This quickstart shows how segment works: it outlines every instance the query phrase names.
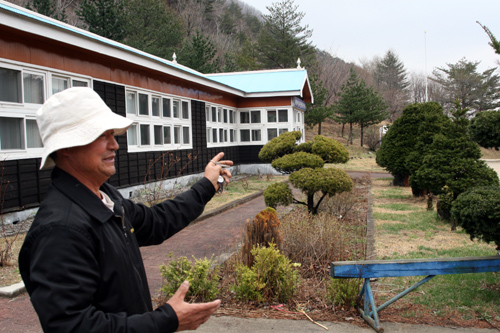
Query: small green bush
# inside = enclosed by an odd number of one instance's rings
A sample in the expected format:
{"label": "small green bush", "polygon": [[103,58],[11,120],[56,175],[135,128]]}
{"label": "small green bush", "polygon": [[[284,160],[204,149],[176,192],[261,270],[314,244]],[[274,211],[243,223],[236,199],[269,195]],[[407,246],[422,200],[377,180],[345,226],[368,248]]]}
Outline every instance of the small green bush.
{"label": "small green bush", "polygon": [[293,153],[294,149],[297,144],[297,140],[298,140],[302,137],[302,133],[299,131],[293,131],[284,133],[279,136],[274,138],[264,145],[260,151],[258,156],[263,162],[268,163],[272,162],[275,158],[281,157],[287,154]]}
{"label": "small green bush", "polygon": [[488,186],[474,188],[459,195],[452,205],[451,212],[452,218],[470,235],[471,239],[477,238],[486,242],[493,242],[497,245],[497,249],[500,249],[500,188],[496,186]]}
{"label": "small green bush", "polygon": [[346,148],[339,142],[333,139],[325,137],[321,135],[318,135],[313,138],[312,153],[317,155],[321,157],[326,163],[347,163],[349,159],[349,154]]}
{"label": "small green bush", "polygon": [[334,306],[346,306],[348,309],[356,306],[358,298],[362,283],[363,279],[335,279],[330,277],[327,286],[326,298]]}
{"label": "small green bush", "polygon": [[295,152],[303,152],[312,153],[312,151],[313,141],[309,141],[300,144],[296,146],[295,147]]}
{"label": "small green bush", "polygon": [[289,186],[285,183],[276,183],[269,185],[266,189],[263,194],[265,201],[266,206],[270,207],[275,208],[279,205],[288,206],[293,202],[293,196],[292,191]]}
{"label": "small green bush", "polygon": [[251,250],[254,257],[254,262],[251,269],[241,263],[236,270],[236,281],[232,289],[238,299],[242,300],[262,302],[265,301],[271,302],[276,301],[284,303],[291,299],[296,292],[299,281],[299,277],[298,273],[288,258],[281,254],[273,243],[268,247],[262,247],[258,246]]}
{"label": "small green bush", "polygon": [[325,163],[321,157],[317,155],[304,152],[297,152],[292,154],[288,154],[282,157],[273,160],[271,164],[273,168],[280,172],[285,174],[289,174],[300,169],[305,167],[316,168],[322,168]]}
{"label": "small green bush", "polygon": [[164,264],[160,266],[160,271],[164,281],[161,288],[162,296],[169,297],[173,296],[184,280],[189,281],[190,287],[186,296],[190,297],[202,302],[214,300],[218,295],[219,291],[218,286],[220,278],[219,273],[219,268],[211,269],[215,262],[213,259],[209,260],[207,258],[201,259],[196,259],[193,255],[194,264],[185,257],[173,258],[173,256],[170,252],[169,257],[172,259],[167,266]]}

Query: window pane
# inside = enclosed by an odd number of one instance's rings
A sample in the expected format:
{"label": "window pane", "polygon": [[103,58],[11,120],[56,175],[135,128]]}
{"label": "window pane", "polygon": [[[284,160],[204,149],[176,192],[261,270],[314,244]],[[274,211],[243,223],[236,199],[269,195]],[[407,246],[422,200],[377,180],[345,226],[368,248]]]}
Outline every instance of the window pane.
{"label": "window pane", "polygon": [[211,108],[212,112],[212,116],[211,120],[212,122],[216,122],[217,120],[217,118],[216,107],[213,107]]}
{"label": "window pane", "polygon": [[163,98],[163,108],[162,113],[163,111],[163,117],[171,117],[171,103],[170,99]]}
{"label": "window pane", "polygon": [[277,137],[277,129],[273,128],[275,129],[269,129],[267,130],[268,136],[268,141],[276,137]]}
{"label": "window pane", "polygon": [[222,120],[222,109],[220,108],[218,108],[218,113],[217,111],[218,115],[217,114],[218,118],[218,122],[222,122],[223,118]]}
{"label": "window pane", "polygon": [[228,133],[227,132],[229,131],[225,130],[224,131],[224,142],[227,142],[228,140]]}
{"label": "window pane", "polygon": [[261,139],[261,130],[252,130],[252,141],[260,141]]}
{"label": "window pane", "polygon": [[166,126],[163,128],[164,144],[171,144],[171,128],[169,126]]}
{"label": "window pane", "polygon": [[137,125],[135,124],[133,124],[127,131],[128,145],[136,146],[137,144]]}
{"label": "window pane", "polygon": [[174,108],[174,118],[179,118],[179,101],[174,101],[173,110]]}
{"label": "window pane", "polygon": [[212,129],[211,128],[207,128],[206,135],[207,144],[208,143],[212,142],[211,141],[210,136],[211,138],[211,133]]}
{"label": "window pane", "polygon": [[75,87],[86,87],[88,86],[88,82],[84,81],[73,80],[72,82],[72,86]]}
{"label": "window pane", "polygon": [[0,101],[20,103],[22,102],[21,97],[21,72],[17,70],[13,70],[4,68],[0,68]]}
{"label": "window pane", "polygon": [[27,148],[39,148],[43,147],[42,141],[40,136],[38,127],[36,121],[37,120],[27,119],[26,122],[26,128],[27,144]]}
{"label": "window pane", "polygon": [[268,116],[268,122],[276,122],[276,110],[270,110],[267,112]]}
{"label": "window pane", "polygon": [[189,119],[189,103],[186,101],[182,101],[182,119]]}
{"label": "window pane", "polygon": [[229,121],[230,123],[234,123],[234,112],[235,111],[231,110],[229,112]]}
{"label": "window pane", "polygon": [[224,136],[223,132],[224,133],[223,129],[219,129],[219,140],[221,143],[224,142]]}
{"label": "window pane", "polygon": [[254,123],[260,123],[261,121],[261,115],[260,111],[251,111],[251,122]]}
{"label": "window pane", "polygon": [[208,106],[206,106],[206,116],[205,114],[206,118],[206,121],[210,121],[210,107]]}
{"label": "window pane", "polygon": [[279,123],[280,122],[288,122],[288,110],[278,110]]}
{"label": "window pane", "polygon": [[44,104],[44,76],[40,75],[25,73],[23,76],[24,98],[24,103]]}
{"label": "window pane", "polygon": [[180,144],[180,127],[176,126],[175,128],[174,126],[174,143],[176,144]]}
{"label": "window pane", "polygon": [[230,142],[234,142],[235,141],[234,138],[234,131],[232,128],[230,131]]}
{"label": "window pane", "polygon": [[149,110],[148,95],[139,93],[139,114],[142,115],[149,115]]}
{"label": "window pane", "polygon": [[141,124],[140,127],[140,132],[141,142],[140,140],[141,145],[150,145],[150,136],[149,125],[145,125]]}
{"label": "window pane", "polygon": [[288,129],[279,129],[279,135],[280,135],[284,133],[288,132]]}
{"label": "window pane", "polygon": [[212,135],[213,141],[214,143],[218,142],[217,137],[217,129],[212,129]]}
{"label": "window pane", "polygon": [[224,123],[228,123],[228,111],[227,109],[223,109],[223,111]]}
{"label": "window pane", "polygon": [[190,134],[189,127],[182,127],[183,135],[183,143],[185,144],[189,144],[190,142]]}
{"label": "window pane", "polygon": [[22,127],[23,119],[19,118],[5,118],[1,117],[0,120],[0,147],[2,150],[13,149],[24,149],[24,142],[23,138],[24,136],[24,132]]}
{"label": "window pane", "polygon": [[62,91],[68,88],[69,83],[69,79],[66,78],[54,77],[52,79],[52,94]]}
{"label": "window pane", "polygon": [[137,114],[136,109],[136,93],[134,92],[127,92],[126,108],[128,114]]}
{"label": "window pane", "polygon": [[152,97],[152,116],[160,117],[160,98],[158,97]]}
{"label": "window pane", "polygon": [[249,142],[250,140],[250,130],[246,129],[247,130],[240,130],[240,137],[242,142]]}
{"label": "window pane", "polygon": [[163,126],[159,125],[155,125],[154,128],[154,141],[155,145],[163,145]]}
{"label": "window pane", "polygon": [[251,122],[249,120],[249,112],[241,112],[240,115],[240,123],[247,123]]}

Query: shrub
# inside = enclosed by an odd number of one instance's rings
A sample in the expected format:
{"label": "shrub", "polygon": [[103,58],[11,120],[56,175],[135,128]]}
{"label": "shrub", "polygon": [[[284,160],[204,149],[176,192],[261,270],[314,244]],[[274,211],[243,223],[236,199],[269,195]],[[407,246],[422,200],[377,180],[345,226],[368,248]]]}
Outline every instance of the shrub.
{"label": "shrub", "polygon": [[300,169],[305,167],[316,168],[322,168],[325,163],[321,157],[317,155],[305,152],[297,152],[292,154],[288,154],[282,157],[273,160],[271,164],[273,168],[280,172],[285,174],[289,174]]}
{"label": "shrub", "polygon": [[463,193],[453,202],[451,212],[452,218],[470,235],[471,239],[477,238],[486,242],[494,242],[500,251],[500,188],[496,186],[490,186],[486,187],[478,187]]}
{"label": "shrub", "polygon": [[356,306],[358,298],[362,283],[363,279],[335,279],[330,276],[329,282],[327,284],[327,289],[326,296],[327,300],[331,302],[333,306],[345,306],[349,309]]}
{"label": "shrub", "polygon": [[266,206],[270,207],[275,208],[279,205],[288,206],[293,202],[293,196],[292,191],[286,183],[275,183],[268,186],[263,194],[264,196]]}
{"label": "shrub", "polygon": [[257,214],[252,221],[248,220],[246,224],[244,239],[244,243],[242,249],[242,258],[243,262],[246,266],[251,267],[254,261],[254,258],[252,249],[256,246],[266,247],[273,243],[279,249],[281,249],[282,243],[282,237],[279,228],[281,224],[277,216],[276,211],[272,208],[268,207]]}
{"label": "shrub", "polygon": [[312,153],[317,155],[321,157],[326,163],[347,163],[349,159],[349,154],[346,148],[339,142],[333,139],[325,137],[321,135],[318,135],[313,138]]}
{"label": "shrub", "polygon": [[260,302],[265,301],[271,302],[276,301],[285,303],[296,293],[299,282],[299,278],[298,273],[291,262],[277,249],[275,244],[271,243],[268,247],[257,246],[252,249],[252,253],[255,259],[253,264],[250,268],[244,265],[238,265],[236,272],[237,272],[236,281],[232,288],[238,299],[243,300],[256,301]]}
{"label": "shrub", "polygon": [[[214,300],[218,295],[219,290],[218,286],[220,278],[218,268],[211,270],[211,268],[215,263],[214,259],[208,260],[207,258],[201,259],[197,259],[193,257],[194,264],[185,257],[179,257],[170,261],[168,265],[164,264],[160,266],[160,271],[164,281],[161,288],[162,296],[169,297],[173,296],[184,280],[189,281],[190,287],[186,296],[201,302]],[[173,255],[170,253],[169,257],[172,259]]]}
{"label": "shrub", "polygon": [[313,141],[309,141],[300,144],[296,146],[295,147],[294,151],[297,152],[303,152],[312,153],[312,149]]}
{"label": "shrub", "polygon": [[264,145],[260,151],[258,157],[264,162],[269,163],[277,158],[293,152],[296,145],[297,140],[301,139],[302,133],[299,131],[293,131],[284,133],[279,136],[274,138]]}
{"label": "shrub", "polygon": [[499,151],[500,141],[500,113],[497,111],[484,111],[477,114],[475,118],[473,118],[470,124],[469,131],[472,138],[476,142],[483,147],[488,148],[494,148]]}

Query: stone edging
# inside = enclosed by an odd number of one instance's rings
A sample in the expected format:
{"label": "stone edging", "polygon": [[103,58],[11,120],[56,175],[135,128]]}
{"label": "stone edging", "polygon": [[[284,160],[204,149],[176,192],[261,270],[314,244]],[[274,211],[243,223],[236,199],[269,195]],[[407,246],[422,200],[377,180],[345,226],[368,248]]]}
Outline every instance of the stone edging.
{"label": "stone edging", "polygon": [[0,288],[0,297],[11,298],[15,297],[25,292],[26,290],[23,281],[20,282],[9,286],[8,286]]}

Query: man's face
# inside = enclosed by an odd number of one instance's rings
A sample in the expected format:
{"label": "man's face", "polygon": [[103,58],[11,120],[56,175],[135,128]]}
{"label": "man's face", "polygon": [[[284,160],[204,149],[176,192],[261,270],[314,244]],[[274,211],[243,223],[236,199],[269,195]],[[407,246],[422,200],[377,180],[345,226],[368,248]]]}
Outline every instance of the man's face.
{"label": "man's face", "polygon": [[116,172],[115,165],[115,151],[120,147],[113,136],[113,129],[105,132],[90,144],[83,146],[68,148],[68,158],[73,168],[78,174],[80,180],[84,180],[100,185],[103,183]]}

